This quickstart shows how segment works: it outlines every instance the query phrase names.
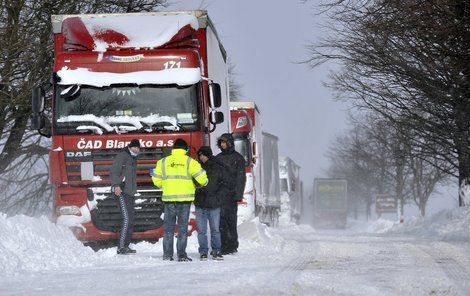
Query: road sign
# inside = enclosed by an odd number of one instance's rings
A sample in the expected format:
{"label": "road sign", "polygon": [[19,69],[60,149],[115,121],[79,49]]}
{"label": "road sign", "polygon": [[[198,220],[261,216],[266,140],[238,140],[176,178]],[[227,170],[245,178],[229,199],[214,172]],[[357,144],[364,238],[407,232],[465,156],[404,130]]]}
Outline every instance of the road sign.
{"label": "road sign", "polygon": [[396,212],[397,210],[397,203],[398,205],[396,198],[391,196],[387,194],[377,194],[376,197],[376,212],[379,213],[392,212]]}

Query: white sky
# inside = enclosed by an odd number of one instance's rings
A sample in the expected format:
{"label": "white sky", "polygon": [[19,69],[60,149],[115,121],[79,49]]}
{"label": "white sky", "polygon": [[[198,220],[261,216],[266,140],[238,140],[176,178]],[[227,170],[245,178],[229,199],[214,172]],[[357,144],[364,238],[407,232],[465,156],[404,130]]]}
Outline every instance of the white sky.
{"label": "white sky", "polygon": [[245,0],[229,1],[212,0],[203,2],[201,8],[201,0],[185,0],[168,8],[168,10],[185,9],[206,9],[215,26],[232,63],[235,65],[236,81],[242,85],[242,92],[247,101],[255,101],[261,111],[265,130],[278,136],[280,140],[279,149],[281,154],[290,157],[300,165],[305,187],[312,187],[314,177],[325,177],[322,170],[328,166],[324,156],[330,141],[338,134],[345,130],[345,106],[332,100],[332,93],[322,85],[322,81],[326,81],[329,69],[326,65],[318,69],[311,70],[304,64],[294,64],[307,58],[306,45],[320,36],[321,31],[318,27],[319,17],[314,14],[313,1],[303,5],[298,1]]}
{"label": "white sky", "polygon": [[[325,16],[319,16],[316,6],[320,1],[303,1],[241,0],[233,1],[211,0],[185,0],[171,6],[167,10],[178,10],[205,9],[214,23],[232,64],[235,65],[236,81],[242,85],[243,97],[248,101],[255,101],[260,109],[265,131],[279,136],[279,154],[292,158],[301,168],[301,177],[304,182],[304,194],[311,194],[314,177],[327,177],[324,172],[329,167],[325,155],[334,137],[347,131],[346,112],[348,107],[345,103],[333,101],[333,92],[324,86],[322,82],[328,82],[328,73],[338,66],[327,64],[311,70],[307,65],[295,63],[308,59],[308,52],[306,46],[322,37],[326,32],[319,26],[326,21]],[[432,214],[440,209],[458,207],[457,192],[455,186],[441,188],[430,200],[428,213]],[[416,212],[416,206],[406,210],[413,216]]]}

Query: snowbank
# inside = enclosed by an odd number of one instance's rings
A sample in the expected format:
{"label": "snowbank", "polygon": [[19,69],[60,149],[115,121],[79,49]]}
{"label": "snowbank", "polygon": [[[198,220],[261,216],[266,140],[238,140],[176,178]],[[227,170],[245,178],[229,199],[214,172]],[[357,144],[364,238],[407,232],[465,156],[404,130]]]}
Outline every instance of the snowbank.
{"label": "snowbank", "polygon": [[[112,248],[95,253],[89,248],[82,245],[67,228],[52,223],[45,217],[35,218],[24,216],[9,217],[0,213],[0,275],[13,276],[37,271],[56,270],[94,266],[98,266],[105,261],[115,261],[116,256],[115,249]],[[398,234],[437,238],[444,240],[470,240],[470,207],[443,211],[426,219],[409,219],[403,224],[382,219],[372,222],[360,224],[356,223],[346,231],[357,233],[378,233],[383,235]],[[240,250],[244,252],[257,249],[261,247],[267,250],[275,250],[284,247],[289,244],[289,238],[304,237],[308,235],[315,235],[315,229],[308,225],[296,225],[292,223],[280,223],[279,227],[274,229],[260,223],[258,219],[254,218],[239,225]],[[144,242],[132,246],[140,253],[162,254],[161,242],[154,245]],[[197,233],[188,238],[188,253],[197,254]]]}
{"label": "snowbank", "polygon": [[83,246],[73,235],[67,228],[55,225],[49,221],[46,217],[34,218],[21,215],[8,218],[5,214],[0,214],[0,275],[9,274],[16,274],[26,271],[39,271],[48,270],[66,267],[73,268],[87,266],[91,264],[85,259],[89,256],[93,256],[94,252],[89,248]]}
{"label": "snowbank", "polygon": [[470,207],[462,207],[451,210],[443,210],[430,217],[423,218],[411,217],[407,218],[404,223],[395,222],[383,219],[379,219],[371,223],[358,227],[363,227],[365,232],[372,233],[396,233],[412,235],[425,238],[427,237],[438,238],[442,240],[459,240],[470,241]]}

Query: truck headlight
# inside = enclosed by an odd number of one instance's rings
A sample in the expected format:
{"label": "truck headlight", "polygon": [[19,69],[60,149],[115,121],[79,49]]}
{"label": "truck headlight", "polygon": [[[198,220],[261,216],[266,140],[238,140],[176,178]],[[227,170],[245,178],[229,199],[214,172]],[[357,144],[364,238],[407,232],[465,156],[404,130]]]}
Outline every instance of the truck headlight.
{"label": "truck headlight", "polygon": [[68,206],[60,206],[58,209],[59,216],[60,215],[81,215],[80,208],[74,205],[70,205]]}

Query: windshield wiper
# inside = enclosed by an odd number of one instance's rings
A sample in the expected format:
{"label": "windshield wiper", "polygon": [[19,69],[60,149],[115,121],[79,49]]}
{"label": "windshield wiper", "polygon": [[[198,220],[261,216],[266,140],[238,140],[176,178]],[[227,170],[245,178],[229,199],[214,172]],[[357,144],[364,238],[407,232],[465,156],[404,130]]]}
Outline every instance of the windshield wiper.
{"label": "windshield wiper", "polygon": [[95,125],[88,125],[78,126],[77,129],[78,131],[82,130],[83,131],[90,130],[95,130],[95,128],[98,128],[103,133],[103,129],[107,131],[107,132],[111,132],[115,129],[114,128],[108,124],[102,119],[91,114],[86,114],[88,115],[72,115],[60,118],[56,121],[59,123],[76,123],[81,124],[90,123]]}
{"label": "windshield wiper", "polygon": [[92,132],[93,134],[97,134],[101,135],[103,134],[103,130],[100,128],[96,126],[79,126],[75,129],[79,132],[82,133]]}
{"label": "windshield wiper", "polygon": [[152,131],[179,131],[180,129],[183,130],[182,126],[180,124],[176,123],[176,124],[171,122],[163,121],[159,122],[158,122],[151,125]]}
{"label": "windshield wiper", "polygon": [[167,116],[161,116],[157,114],[153,114],[140,119],[140,121],[150,128],[150,132],[153,131],[177,131],[183,128],[179,125],[175,117]]}
{"label": "windshield wiper", "polygon": [[134,127],[136,131],[137,130],[143,128],[143,127],[138,117],[132,116],[107,116],[109,117],[105,117],[106,122],[111,125],[125,124],[126,126],[130,128]]}

